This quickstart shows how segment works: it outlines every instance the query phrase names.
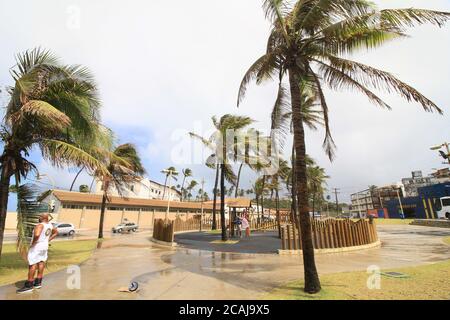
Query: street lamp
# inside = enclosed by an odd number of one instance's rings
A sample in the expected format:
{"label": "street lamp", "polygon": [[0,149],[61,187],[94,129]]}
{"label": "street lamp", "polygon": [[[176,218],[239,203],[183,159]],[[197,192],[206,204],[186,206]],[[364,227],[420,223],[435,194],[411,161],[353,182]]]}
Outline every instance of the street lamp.
{"label": "street lamp", "polygon": [[171,179],[172,175],[176,175],[179,173],[175,170],[173,170],[165,169],[160,172],[167,174],[168,178],[169,190],[167,208],[165,217],[165,221],[167,221],[170,208],[171,192],[170,194],[171,186]]}
{"label": "street lamp", "polygon": [[[430,147],[430,150],[436,151],[434,150],[439,150],[440,155],[445,159],[448,160],[449,165],[450,163],[450,144],[446,142],[440,145],[437,145]],[[444,148],[445,148],[446,152],[446,153],[443,151],[439,149]]]}

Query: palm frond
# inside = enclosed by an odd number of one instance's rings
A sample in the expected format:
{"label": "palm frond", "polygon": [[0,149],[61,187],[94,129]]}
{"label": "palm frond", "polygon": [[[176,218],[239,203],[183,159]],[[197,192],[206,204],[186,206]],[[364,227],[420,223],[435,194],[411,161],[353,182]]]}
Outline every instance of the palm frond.
{"label": "palm frond", "polygon": [[332,137],[330,128],[329,123],[328,110],[328,106],[321,85],[320,81],[316,74],[311,70],[310,71],[312,76],[313,76],[317,91],[319,96],[321,108],[322,108],[324,124],[325,128],[325,136],[323,144],[323,148],[331,162],[334,158],[335,154],[336,146]]}
{"label": "palm frond", "polygon": [[38,122],[40,126],[48,128],[52,127],[56,128],[60,131],[70,125],[71,123],[70,119],[65,114],[54,107],[50,104],[45,101],[37,100],[31,100],[22,106],[18,111],[11,115],[10,120],[15,124],[20,123],[23,121]]}
{"label": "palm frond", "polygon": [[93,172],[98,172],[105,176],[110,175],[104,164],[95,157],[84,150],[67,142],[53,139],[43,139],[40,143],[41,151],[43,157],[51,162],[55,167],[63,167],[64,165],[82,167],[80,166],[85,166]]}
{"label": "palm frond", "polygon": [[260,83],[266,79],[270,79],[271,74],[276,70],[277,64],[276,66],[275,54],[271,53],[263,56],[256,60],[252,66],[248,70],[244,76],[239,89],[237,103],[238,107],[246,95],[247,87],[252,80],[258,79],[258,83]]}
{"label": "palm frond", "polygon": [[17,249],[22,258],[26,261],[26,254],[31,242],[33,229],[39,222],[39,214],[48,212],[48,204],[42,204],[37,200],[38,190],[36,186],[29,184],[18,186],[17,193],[17,197],[18,201],[17,206],[17,230],[18,236],[16,246],[17,244]]}
{"label": "palm frond", "polygon": [[433,102],[427,98],[418,91],[412,87],[398,79],[389,73],[369,66],[361,63],[333,56],[327,56],[331,66],[359,82],[367,86],[371,86],[376,89],[390,93],[395,92],[409,102],[414,101],[422,105],[423,109],[428,112],[436,111],[441,114],[444,112]]}
{"label": "palm frond", "polygon": [[450,12],[445,12],[422,9],[408,8],[406,9],[386,9],[380,11],[380,21],[382,25],[386,26],[399,28],[403,30],[407,28],[416,26],[424,24],[431,24],[436,26],[441,27],[450,19]]}

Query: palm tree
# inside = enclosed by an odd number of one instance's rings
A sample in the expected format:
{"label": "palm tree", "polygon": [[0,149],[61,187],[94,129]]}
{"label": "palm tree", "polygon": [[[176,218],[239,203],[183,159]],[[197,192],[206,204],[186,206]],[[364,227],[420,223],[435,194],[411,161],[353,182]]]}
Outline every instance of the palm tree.
{"label": "palm tree", "polygon": [[187,193],[188,191],[188,199],[191,200],[192,194],[193,189],[198,185],[198,182],[194,180],[191,180],[187,188],[186,189]]}
{"label": "palm tree", "polygon": [[255,78],[258,84],[275,76],[279,81],[279,96],[284,90],[283,78],[288,74],[294,134],[295,162],[294,173],[300,220],[305,278],[305,291],[309,293],[319,292],[321,287],[316,268],[308,208],[307,179],[305,158],[306,150],[301,99],[303,90],[310,89],[319,95],[325,126],[325,138],[323,146],[329,157],[333,158],[335,148],[328,121],[328,107],[322,87],[326,84],[333,89],[340,90],[344,88],[354,89],[364,94],[376,105],[389,109],[391,107],[372,91],[378,89],[397,93],[408,101],[419,102],[425,110],[443,113],[435,104],[413,88],[389,73],[343,57],[355,52],[361,48],[370,49],[378,47],[388,41],[405,37],[407,28],[426,23],[442,26],[450,17],[450,13],[416,9],[398,9],[378,10],[374,4],[364,0],[313,0],[292,2],[285,0],[265,0],[263,5],[266,16],[272,23],[272,28],[267,45],[266,53],[255,62],[246,73],[239,89],[238,104],[244,97],[247,85]]}
{"label": "palm tree", "polygon": [[326,180],[330,178],[329,176],[325,174],[325,169],[315,165],[313,166],[307,166],[308,190],[309,195],[311,196],[313,217],[314,217],[316,200],[323,201],[324,187]]}
{"label": "palm tree", "polygon": [[[178,175],[178,172],[177,172],[175,167],[172,166],[162,171],[165,175],[165,180],[163,194],[162,198],[163,200],[165,199],[165,195],[167,187],[167,181],[170,175],[175,180],[177,180],[176,176]],[[170,196],[169,197],[170,199]]]}
{"label": "palm tree", "polygon": [[280,207],[280,203],[279,192],[281,188],[281,182],[286,181],[287,177],[291,171],[291,169],[288,164],[287,160],[280,159],[279,161],[278,168],[277,172],[271,176],[271,183],[272,193],[275,192],[275,199],[276,215],[278,227],[279,236],[281,239],[281,224]]}
{"label": "palm tree", "polygon": [[194,133],[190,133],[191,136],[201,140],[213,153],[208,159],[214,159],[216,167],[220,165],[220,178],[221,210],[222,240],[226,242],[227,238],[225,224],[225,180],[230,181],[234,186],[236,183],[236,178],[232,170],[230,163],[233,158],[235,160],[237,143],[234,141],[226,141],[227,131],[232,131],[239,135],[239,130],[242,130],[254,121],[249,117],[226,114],[219,119],[218,121],[216,117],[211,118],[217,131],[208,139],[199,136]]}
{"label": "palm tree", "polygon": [[184,187],[185,181],[187,177],[191,177],[192,175],[192,170],[188,168],[184,169],[182,169],[183,178],[181,186],[181,201],[183,201],[184,191]]}
{"label": "palm tree", "polygon": [[139,156],[134,145],[128,143],[117,146],[112,152],[105,152],[106,159],[107,163],[108,175],[97,174],[97,176],[102,183],[102,190],[103,192],[99,225],[98,239],[103,239],[103,229],[106,204],[109,201],[108,196],[112,188],[115,188],[120,195],[135,182],[139,181],[146,170],[143,167]]}
{"label": "palm tree", "polygon": [[[225,184],[222,185],[222,177],[233,185],[236,185],[236,181],[237,179],[228,160],[223,163],[222,159],[224,154],[226,158],[236,158],[236,154],[234,149],[241,146],[236,143],[229,143],[229,148],[224,152],[223,148],[226,148],[226,143],[222,143],[224,137],[227,130],[239,130],[244,128],[252,122],[251,118],[246,117],[227,115],[222,116],[219,120],[215,117],[212,117],[212,121],[216,131],[208,138],[202,137],[195,133],[191,132],[188,134],[192,137],[202,142],[202,144],[212,152],[206,160],[206,164],[208,167],[216,170],[215,182],[213,192],[213,220],[212,229],[217,230],[216,217],[216,212],[217,198],[219,191],[218,185],[219,183],[219,177],[221,182],[220,191],[220,196],[223,201],[221,203],[221,221],[223,216],[223,221],[220,222],[225,224],[224,208]],[[222,239],[226,239],[226,230],[222,230]]]}
{"label": "palm tree", "polygon": [[1,254],[8,201],[10,179],[13,175],[18,188],[22,178],[26,178],[30,171],[36,171],[35,165],[27,159],[31,150],[35,148],[41,151],[42,157],[58,167],[69,166],[85,167],[92,172],[97,171],[106,175],[107,171],[104,165],[91,154],[92,149],[103,144],[109,137],[109,132],[99,124],[99,111],[100,105],[97,95],[97,89],[92,76],[87,69],[80,66],[70,66],[62,65],[52,53],[38,48],[16,55],[16,65],[11,72],[14,82],[14,87],[9,88],[10,101],[6,109],[0,134],[3,144],[3,152],[0,157],[1,174],[0,181],[0,256]]}

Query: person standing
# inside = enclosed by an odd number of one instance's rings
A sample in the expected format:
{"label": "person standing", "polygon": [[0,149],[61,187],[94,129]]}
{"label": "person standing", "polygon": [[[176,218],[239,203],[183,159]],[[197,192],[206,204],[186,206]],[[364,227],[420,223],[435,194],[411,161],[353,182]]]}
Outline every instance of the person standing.
{"label": "person standing", "polygon": [[[48,213],[42,213],[39,218],[39,222],[33,230],[32,240],[30,246],[27,257],[29,266],[28,278],[23,287],[17,291],[18,294],[30,292],[34,289],[40,289],[42,286],[42,281],[45,265],[48,258],[48,252],[49,242],[53,240],[57,236],[58,232],[57,230],[49,221]],[[34,277],[37,270],[37,275],[36,280]]]}
{"label": "person standing", "polygon": [[250,237],[250,226],[246,216],[244,215],[241,221],[241,226],[242,230],[245,230],[245,235],[247,238]]}

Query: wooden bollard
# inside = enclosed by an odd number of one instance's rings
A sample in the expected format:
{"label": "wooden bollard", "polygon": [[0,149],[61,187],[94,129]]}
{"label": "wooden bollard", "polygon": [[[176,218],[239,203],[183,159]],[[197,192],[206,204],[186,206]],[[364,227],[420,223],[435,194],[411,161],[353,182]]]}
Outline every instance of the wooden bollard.
{"label": "wooden bollard", "polygon": [[287,225],[287,233],[288,249],[291,250],[292,250],[291,235],[291,226],[289,225]]}
{"label": "wooden bollard", "polygon": [[296,229],[294,225],[292,226],[293,236],[293,246],[294,250],[297,250],[298,249],[297,245],[296,234]]}
{"label": "wooden bollard", "polygon": [[282,238],[282,249],[285,250],[286,250],[286,229],[284,226],[281,228]]}

